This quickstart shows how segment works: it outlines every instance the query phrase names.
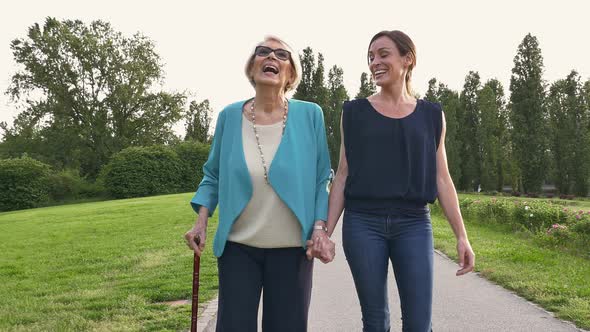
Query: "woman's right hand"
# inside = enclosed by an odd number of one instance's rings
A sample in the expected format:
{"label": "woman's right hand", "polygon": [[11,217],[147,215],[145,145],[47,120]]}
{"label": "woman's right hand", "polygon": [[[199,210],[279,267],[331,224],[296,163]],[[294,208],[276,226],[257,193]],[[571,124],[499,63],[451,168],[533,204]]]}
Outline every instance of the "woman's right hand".
{"label": "woman's right hand", "polygon": [[184,237],[186,242],[187,246],[192,250],[200,257],[205,247],[206,238],[207,220],[204,221],[199,218],[192,229],[185,233]]}

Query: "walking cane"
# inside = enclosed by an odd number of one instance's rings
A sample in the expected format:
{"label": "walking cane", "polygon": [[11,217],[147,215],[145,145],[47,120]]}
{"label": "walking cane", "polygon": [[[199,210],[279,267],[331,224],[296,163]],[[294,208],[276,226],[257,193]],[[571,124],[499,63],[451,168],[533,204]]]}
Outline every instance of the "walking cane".
{"label": "walking cane", "polygon": [[[200,257],[195,252],[194,255],[193,277],[192,300],[192,307],[191,328],[190,332],[196,332],[197,330],[198,299],[199,285],[200,261]],[[200,239],[198,235],[194,239],[197,245],[201,244],[200,243]]]}

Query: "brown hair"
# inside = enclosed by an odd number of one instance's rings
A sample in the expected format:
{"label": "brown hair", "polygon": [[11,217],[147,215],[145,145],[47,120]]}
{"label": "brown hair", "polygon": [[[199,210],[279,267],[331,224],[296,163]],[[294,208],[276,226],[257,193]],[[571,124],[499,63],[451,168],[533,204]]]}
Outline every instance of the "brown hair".
{"label": "brown hair", "polygon": [[[397,48],[401,56],[409,56],[413,62],[409,66],[405,77],[406,89],[408,94],[412,94],[411,89],[411,77],[413,68],[416,66],[416,48],[413,42],[410,37],[403,32],[398,30],[386,31],[386,30],[378,33],[373,36],[369,44],[369,50],[372,43],[376,40],[381,37],[386,37],[393,41]],[[367,62],[370,62],[369,58]],[[368,58],[368,52],[367,55]]]}

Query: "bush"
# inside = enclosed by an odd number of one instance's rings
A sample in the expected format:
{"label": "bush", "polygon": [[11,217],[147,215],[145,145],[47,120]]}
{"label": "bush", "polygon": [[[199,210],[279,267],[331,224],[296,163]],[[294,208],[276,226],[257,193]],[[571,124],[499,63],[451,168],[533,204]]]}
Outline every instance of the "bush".
{"label": "bush", "polygon": [[50,172],[50,166],[28,157],[22,158],[0,160],[0,211],[6,211],[31,208],[36,207],[47,200],[47,179]]}
{"label": "bush", "polygon": [[567,226],[559,224],[554,224],[544,233],[538,233],[537,239],[539,242],[544,243],[552,247],[562,247],[567,245],[572,242],[574,236],[575,236]]}
{"label": "bush", "polygon": [[70,200],[78,198],[83,181],[76,172],[72,171],[65,170],[60,172],[50,174],[48,178],[48,188],[49,196],[51,200],[59,202],[60,201]]}
{"label": "bush", "polygon": [[106,197],[107,193],[103,182],[97,180],[94,182],[84,181],[80,189],[80,193],[79,195],[80,199],[97,198]]}
{"label": "bush", "polygon": [[149,147],[133,147],[125,149],[114,155],[109,163],[103,168],[101,176],[107,191],[113,198],[129,198],[172,193],[176,193],[180,189],[181,169],[182,171],[181,162],[177,154],[170,148],[166,146],[153,146]]}
{"label": "bush", "polygon": [[181,177],[180,181],[181,185],[180,190],[184,192],[191,191],[195,191],[203,176],[203,170],[202,168],[208,157],[210,146],[196,141],[185,141],[174,146],[174,149],[180,159],[181,165]]}
{"label": "bush", "polygon": [[105,191],[103,186],[99,183],[93,183],[89,182],[80,176],[78,172],[74,170],[65,170],[49,175],[48,180],[48,186],[49,196],[52,201],[57,202],[69,201],[74,200],[92,198],[103,196]]}
{"label": "bush", "polygon": [[[460,198],[459,202],[462,214],[467,221],[479,223],[490,223],[506,225],[516,231],[522,231],[534,237],[539,244],[560,248],[580,255],[584,257],[590,257],[588,250],[590,246],[590,209],[583,210],[578,206],[572,206],[572,202],[513,199],[498,198],[494,197],[489,199]],[[433,213],[441,214],[442,210],[438,201],[431,207]]]}
{"label": "bush", "polygon": [[493,198],[484,200],[467,198],[463,198],[459,200],[462,213],[468,219],[479,222],[497,223],[511,225],[515,229],[523,229],[535,234],[541,234],[545,236],[559,237],[559,242],[563,242],[568,238],[578,238],[584,241],[590,241],[590,211],[585,211],[575,207],[565,207],[562,202],[543,201],[535,200],[531,201],[502,199]]}

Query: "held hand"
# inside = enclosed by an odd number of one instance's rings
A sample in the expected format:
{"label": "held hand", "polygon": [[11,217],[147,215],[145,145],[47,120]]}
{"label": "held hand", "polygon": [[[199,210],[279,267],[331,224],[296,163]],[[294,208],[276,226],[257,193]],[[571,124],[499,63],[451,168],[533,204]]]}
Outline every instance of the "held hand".
{"label": "held hand", "polygon": [[312,234],[311,240],[307,240],[307,246],[308,248],[306,253],[309,260],[313,259],[314,257],[319,259],[325,264],[330,262],[334,259],[335,255],[335,244],[327,235],[325,231],[321,230],[315,230]]}
{"label": "held hand", "polygon": [[188,247],[192,250],[200,257],[205,247],[206,237],[206,227],[207,227],[206,223],[199,220],[196,224],[192,229],[185,233],[184,238]]}
{"label": "held hand", "polygon": [[322,251],[319,258],[322,263],[327,264],[327,263],[332,262],[335,256],[335,244],[332,240],[327,237],[326,236],[326,241],[323,246]]}
{"label": "held hand", "polygon": [[468,240],[464,239],[465,240],[458,240],[457,245],[457,251],[459,260],[459,264],[461,268],[456,272],[456,276],[460,276],[468,273],[473,271],[475,262],[475,255]]}

